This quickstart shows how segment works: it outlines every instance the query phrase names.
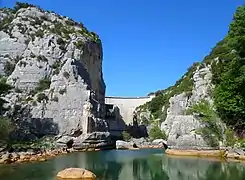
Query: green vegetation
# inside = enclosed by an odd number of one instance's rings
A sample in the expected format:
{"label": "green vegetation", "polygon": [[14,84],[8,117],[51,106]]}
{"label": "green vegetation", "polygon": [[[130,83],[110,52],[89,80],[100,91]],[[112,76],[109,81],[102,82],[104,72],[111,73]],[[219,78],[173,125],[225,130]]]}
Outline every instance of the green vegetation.
{"label": "green vegetation", "polygon": [[167,136],[164,131],[161,131],[161,130],[156,124],[150,129],[149,136],[151,139],[167,139]]}
{"label": "green vegetation", "polygon": [[223,40],[219,42],[209,55],[206,57],[204,61],[211,63],[213,59],[218,57],[218,61],[212,63],[213,83],[216,85],[213,94],[215,105],[217,109],[218,114],[227,125],[235,128],[236,130],[244,128],[245,110],[245,93],[244,89],[245,81],[245,60],[244,62],[245,54],[245,15],[245,6],[240,6],[237,10],[233,17],[233,21],[230,25],[228,34]]}
{"label": "green vegetation", "polygon": [[226,140],[226,144],[224,145],[231,147],[235,147],[233,146],[237,143],[237,139],[235,135],[234,131],[233,131],[230,129],[226,129],[225,132]]}
{"label": "green vegetation", "polygon": [[9,29],[9,25],[13,20],[14,17],[10,15],[8,16],[7,16],[1,21],[0,22],[0,32],[2,30],[7,33]]}
{"label": "green vegetation", "polygon": [[8,61],[6,61],[4,65],[4,73],[8,76],[10,76],[14,70],[15,68],[15,64],[12,63]]}
{"label": "green vegetation", "polygon": [[61,66],[61,65],[60,61],[55,61],[53,65],[51,66],[53,69],[53,70],[52,74],[55,75],[59,74]]}
{"label": "green vegetation", "polygon": [[[175,83],[175,85],[168,88],[164,90],[157,91],[155,94],[156,96],[149,102],[138,108],[148,109],[154,117],[154,119],[160,118],[160,122],[161,121],[165,120],[167,113],[167,109],[169,106],[169,101],[170,97],[175,96],[173,95],[179,94],[183,92],[186,92],[186,96],[190,95],[193,85],[193,82],[192,77],[194,72],[197,68],[199,64],[200,63],[194,63],[182,77],[182,78]],[[164,105],[164,109],[162,113],[162,108]]]}
{"label": "green vegetation", "polygon": [[9,135],[14,129],[14,125],[12,124],[11,119],[10,119],[7,117],[0,116],[0,142],[7,142],[9,139]]}
{"label": "green vegetation", "polygon": [[129,141],[131,137],[129,133],[127,131],[123,131],[122,133],[122,137],[124,141]]}
{"label": "green vegetation", "polygon": [[[9,91],[12,87],[10,85],[6,84],[6,78],[4,77],[0,77],[0,96],[2,96],[8,93]],[[3,107],[3,106],[6,101],[4,99],[0,98],[0,118],[1,116],[4,112],[4,111],[7,109]]]}
{"label": "green vegetation", "polygon": [[35,87],[35,92],[40,92],[46,89],[49,89],[51,82],[50,78],[44,77],[46,78],[41,79],[38,84],[36,88]]}
{"label": "green vegetation", "polygon": [[15,12],[22,8],[35,7],[34,5],[26,3],[16,2],[16,4],[14,8],[14,10]]}
{"label": "green vegetation", "polygon": [[205,126],[199,129],[198,129],[196,133],[200,133],[206,142],[212,147],[218,147],[219,145],[219,141],[223,141],[223,131],[222,127],[221,122],[218,116],[214,110],[214,108],[208,101],[204,100],[202,100],[188,109],[186,113],[187,114],[191,114],[195,115],[200,122]]}
{"label": "green vegetation", "polygon": [[38,61],[47,62],[48,62],[48,60],[45,56],[41,55],[37,56]]}
{"label": "green vegetation", "polygon": [[44,100],[48,101],[49,100],[47,96],[43,93],[39,93],[37,96],[37,101],[40,103]]}
{"label": "green vegetation", "polygon": [[[214,100],[215,113],[215,117],[211,116],[206,118],[214,119],[219,116],[225,124],[236,132],[240,132],[245,126],[244,120],[245,118],[245,93],[244,89],[245,83],[245,4],[237,9],[233,17],[233,20],[229,27],[228,35],[224,39],[217,43],[215,47],[211,51],[209,55],[205,57],[201,63],[194,63],[184,76],[172,86],[165,90],[158,91],[155,93],[156,97],[149,102],[139,108],[143,111],[147,108],[155,118],[165,119],[166,115],[166,111],[169,106],[169,98],[183,92],[187,92],[187,96],[191,95],[191,90],[193,86],[192,75],[198,65],[201,68],[207,65],[211,65],[212,77],[212,82],[215,86],[214,90],[210,91],[209,94]],[[214,134],[218,135],[216,131]],[[162,113],[162,107],[164,108]],[[208,131],[205,133],[209,134]]]}
{"label": "green vegetation", "polygon": [[37,37],[43,38],[44,34],[44,31],[40,29],[35,33],[36,38]]}
{"label": "green vegetation", "polygon": [[78,40],[80,41],[75,42],[75,46],[79,49],[82,50],[84,46],[84,42],[82,40]]}
{"label": "green vegetation", "polygon": [[[7,117],[3,117],[4,112],[7,110],[3,105],[7,102],[4,99],[0,98],[0,142],[3,142],[8,141],[9,134],[13,129],[13,124],[11,123],[11,119],[10,119]],[[0,77],[0,96],[2,96],[8,93],[11,88],[11,86],[7,84],[6,83],[6,78]]]}

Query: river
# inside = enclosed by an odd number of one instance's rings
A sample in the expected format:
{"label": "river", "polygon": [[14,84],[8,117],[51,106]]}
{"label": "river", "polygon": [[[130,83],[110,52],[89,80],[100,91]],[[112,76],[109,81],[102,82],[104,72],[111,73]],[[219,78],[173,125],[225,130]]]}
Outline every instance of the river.
{"label": "river", "polygon": [[61,170],[68,167],[78,167],[85,168],[95,173],[100,180],[245,180],[245,163],[231,163],[221,162],[214,160],[195,158],[169,157],[164,155],[163,151],[160,149],[145,149],[143,150],[113,150],[94,152],[85,152],[73,153],[51,159],[45,162],[37,162],[22,164],[4,165],[0,165],[0,180],[54,180],[57,173]]}

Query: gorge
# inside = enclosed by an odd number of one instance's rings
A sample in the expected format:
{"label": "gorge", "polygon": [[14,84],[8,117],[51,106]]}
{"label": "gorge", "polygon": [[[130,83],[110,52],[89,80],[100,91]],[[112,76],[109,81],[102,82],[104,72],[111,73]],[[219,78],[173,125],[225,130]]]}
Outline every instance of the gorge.
{"label": "gorge", "polygon": [[[165,138],[170,148],[177,149],[202,149],[241,148],[245,147],[244,138],[244,104],[245,98],[243,90],[244,80],[244,37],[245,6],[239,7],[235,14],[227,36],[214,47],[209,55],[202,61],[193,64],[176,84],[166,89],[151,93],[145,97],[105,97],[106,88],[102,70],[103,54],[102,42],[96,33],[88,31],[84,25],[69,18],[50,11],[46,11],[36,6],[25,3],[17,3],[13,9],[4,8],[0,9],[0,96],[0,120],[1,126],[0,133],[0,150],[4,152],[16,148],[12,147],[28,143],[24,150],[37,145],[43,149],[50,148],[71,147],[81,149],[90,147],[97,148],[115,146],[115,141],[121,139],[125,130],[130,136],[139,138],[143,137],[147,140],[149,131],[150,140]],[[155,133],[153,138],[150,132]]]}

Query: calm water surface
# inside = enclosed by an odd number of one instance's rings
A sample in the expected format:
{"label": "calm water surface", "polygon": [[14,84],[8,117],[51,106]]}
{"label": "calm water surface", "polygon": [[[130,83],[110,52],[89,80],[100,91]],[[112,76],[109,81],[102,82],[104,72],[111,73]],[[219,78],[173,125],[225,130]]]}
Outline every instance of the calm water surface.
{"label": "calm water surface", "polygon": [[58,171],[68,167],[78,167],[85,168],[92,171],[98,176],[100,180],[245,180],[245,164],[241,163],[223,163],[211,160],[194,158],[176,158],[164,156],[163,151],[159,149],[144,149],[146,150],[134,151],[124,151],[116,150],[96,152],[81,152],[58,157],[45,162],[40,162],[17,165],[0,165],[0,180],[54,180]]}

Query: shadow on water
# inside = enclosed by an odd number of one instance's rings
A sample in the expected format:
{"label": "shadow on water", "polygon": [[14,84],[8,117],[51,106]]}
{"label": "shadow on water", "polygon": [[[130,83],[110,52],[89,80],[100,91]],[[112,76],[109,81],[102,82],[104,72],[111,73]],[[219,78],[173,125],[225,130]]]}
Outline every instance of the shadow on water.
{"label": "shadow on water", "polygon": [[54,180],[57,172],[68,167],[79,167],[88,169],[95,173],[100,180],[226,180],[230,179],[239,180],[244,180],[245,174],[245,164],[239,163],[222,163],[217,161],[203,160],[203,159],[167,157],[162,154],[162,150],[149,150],[136,151],[125,151],[115,150],[96,152],[86,152],[76,153],[58,157],[45,162],[31,163],[19,165],[4,165],[0,166],[0,179],[9,180]]}

